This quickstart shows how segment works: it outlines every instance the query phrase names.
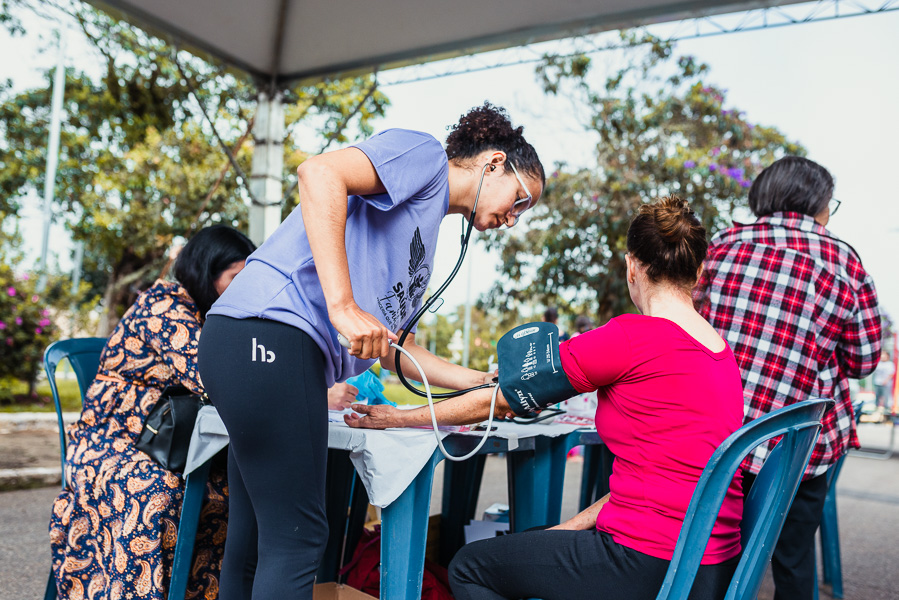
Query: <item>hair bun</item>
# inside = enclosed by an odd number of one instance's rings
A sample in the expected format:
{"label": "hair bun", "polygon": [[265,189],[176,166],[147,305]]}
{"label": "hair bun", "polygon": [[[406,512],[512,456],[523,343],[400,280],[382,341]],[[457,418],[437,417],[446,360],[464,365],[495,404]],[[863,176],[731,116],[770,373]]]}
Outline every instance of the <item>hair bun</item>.
{"label": "hair bun", "polygon": [[697,221],[693,210],[686,201],[674,195],[661,198],[658,202],[642,205],[639,213],[649,216],[655,224],[661,237],[666,243],[673,244],[680,243],[689,236]]}
{"label": "hair bun", "polygon": [[647,268],[647,275],[655,282],[666,280],[690,287],[695,284],[698,270],[706,256],[708,245],[705,229],[687,202],[672,195],[641,206],[627,233],[627,250]]}

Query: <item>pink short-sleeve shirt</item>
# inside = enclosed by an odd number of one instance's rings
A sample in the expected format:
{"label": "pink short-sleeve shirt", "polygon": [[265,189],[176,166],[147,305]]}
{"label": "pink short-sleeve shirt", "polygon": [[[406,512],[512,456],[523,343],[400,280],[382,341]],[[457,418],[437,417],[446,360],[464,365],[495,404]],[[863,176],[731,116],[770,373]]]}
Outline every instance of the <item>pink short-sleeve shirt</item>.
{"label": "pink short-sleeve shirt", "polygon": [[[739,369],[729,347],[714,353],[668,319],[639,315],[621,315],[607,324],[561,344],[562,366],[575,388],[582,392],[597,390],[599,402],[595,420],[597,431],[616,458],[610,482],[611,498],[598,515],[597,528],[610,534],[616,542],[653,557],[670,560],[695,486],[708,460],[720,443],[743,424],[743,396]],[[743,504],[742,473],[738,471],[728,490],[701,564],[718,564],[740,553],[740,525]]]}

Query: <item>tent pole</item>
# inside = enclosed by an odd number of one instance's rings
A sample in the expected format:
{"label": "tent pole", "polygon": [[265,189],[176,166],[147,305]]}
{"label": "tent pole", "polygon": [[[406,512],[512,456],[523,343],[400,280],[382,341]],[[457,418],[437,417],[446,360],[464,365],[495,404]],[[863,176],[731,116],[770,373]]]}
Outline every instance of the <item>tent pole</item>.
{"label": "tent pole", "polygon": [[50,229],[51,225],[60,140],[61,118],[65,81],[66,36],[64,30],[60,30],[57,65],[54,75],[51,105],[51,119],[47,155],[47,162],[44,186],[43,211],[43,224],[40,263],[40,275],[36,290],[41,294],[46,287],[49,273],[48,262]]}
{"label": "tent pole", "polygon": [[277,228],[281,221],[282,186],[284,161],[283,152],[283,143],[285,128],[285,118],[282,92],[260,92],[258,98],[257,113],[253,128],[253,133],[255,144],[250,178],[251,204],[249,211],[249,237],[258,246]]}

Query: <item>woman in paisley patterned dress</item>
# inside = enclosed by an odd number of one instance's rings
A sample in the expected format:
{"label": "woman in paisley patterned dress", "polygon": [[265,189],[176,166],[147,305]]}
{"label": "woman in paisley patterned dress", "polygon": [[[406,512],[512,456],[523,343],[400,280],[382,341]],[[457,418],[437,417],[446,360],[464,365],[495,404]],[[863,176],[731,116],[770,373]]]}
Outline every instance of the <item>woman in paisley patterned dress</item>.
{"label": "woman in paisley patterned dress", "polygon": [[[102,352],[98,374],[87,392],[80,419],[69,428],[64,491],[58,496],[51,511],[50,534],[54,572],[60,599],[165,599],[170,576],[184,484],[180,474],[169,472],[134,446],[145,420],[166,386],[180,383],[195,392],[203,392],[196,365],[197,344],[206,313],[255,248],[250,239],[228,226],[212,226],[199,231],[180,253],[173,272],[179,283],[159,280],[141,294],[117,326]],[[218,580],[227,526],[227,492],[223,460],[221,466],[212,469],[200,520],[186,598],[215,598],[218,594]]]}

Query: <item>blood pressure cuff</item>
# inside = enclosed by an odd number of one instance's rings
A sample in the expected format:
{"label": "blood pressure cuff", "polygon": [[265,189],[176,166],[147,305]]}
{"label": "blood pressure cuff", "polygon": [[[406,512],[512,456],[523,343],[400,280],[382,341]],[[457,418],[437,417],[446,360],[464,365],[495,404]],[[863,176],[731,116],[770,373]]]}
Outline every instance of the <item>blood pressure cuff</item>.
{"label": "blood pressure cuff", "polygon": [[559,327],[547,322],[537,322],[520,326],[506,333],[497,344],[499,386],[506,400],[514,412],[520,416],[541,408],[563,401],[578,394],[562,369],[560,357]]}

